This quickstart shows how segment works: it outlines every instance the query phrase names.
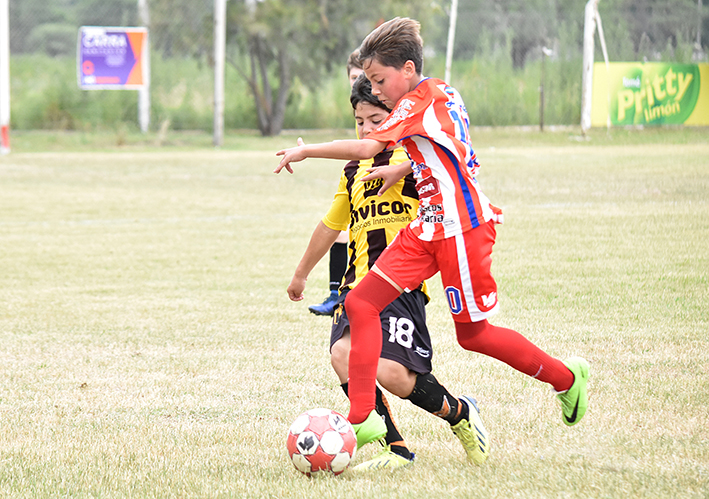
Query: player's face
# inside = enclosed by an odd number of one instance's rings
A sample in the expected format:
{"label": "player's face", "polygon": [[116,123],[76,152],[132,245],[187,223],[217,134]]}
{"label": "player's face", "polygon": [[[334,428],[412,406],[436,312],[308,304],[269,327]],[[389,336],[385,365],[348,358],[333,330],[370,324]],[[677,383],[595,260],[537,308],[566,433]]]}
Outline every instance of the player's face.
{"label": "player's face", "polygon": [[381,108],[366,102],[359,102],[355,109],[355,117],[357,125],[358,137],[363,138],[382,124],[387,117],[389,113]]}
{"label": "player's face", "polygon": [[372,59],[365,67],[364,71],[372,86],[372,94],[379,98],[387,107],[393,109],[401,97],[411,90],[411,85],[412,77],[415,73],[413,62],[409,61],[399,70],[391,66],[385,66],[375,59]]}
{"label": "player's face", "polygon": [[349,82],[351,87],[352,87],[354,83],[361,73],[365,72],[360,68],[352,67],[349,74]]}

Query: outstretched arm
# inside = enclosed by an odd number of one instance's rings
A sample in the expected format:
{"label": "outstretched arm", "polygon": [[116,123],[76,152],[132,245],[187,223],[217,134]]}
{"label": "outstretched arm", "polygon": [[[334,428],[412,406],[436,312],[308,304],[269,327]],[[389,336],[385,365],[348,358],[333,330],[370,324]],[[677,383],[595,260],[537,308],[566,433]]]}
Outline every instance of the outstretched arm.
{"label": "outstretched arm", "polygon": [[312,235],[308,246],[301,260],[287,289],[289,298],[293,301],[299,301],[304,298],[303,293],[308,276],[317,263],[323,258],[337,238],[341,231],[330,229],[321,220],[316,227]]}
{"label": "outstretched arm", "polygon": [[305,145],[302,138],[298,138],[296,147],[286,149],[278,151],[276,155],[282,157],[278,166],[273,173],[279,173],[285,168],[289,173],[293,173],[291,163],[298,162],[308,158],[321,158],[347,160],[359,160],[372,158],[386,147],[384,143],[364,138],[359,140],[342,140],[323,143]]}

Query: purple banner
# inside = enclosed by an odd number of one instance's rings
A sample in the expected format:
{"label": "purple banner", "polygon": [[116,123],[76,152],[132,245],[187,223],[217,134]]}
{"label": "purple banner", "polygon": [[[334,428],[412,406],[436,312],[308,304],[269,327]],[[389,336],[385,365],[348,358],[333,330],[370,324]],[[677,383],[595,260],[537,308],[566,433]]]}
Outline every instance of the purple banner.
{"label": "purple banner", "polygon": [[78,42],[78,76],[79,86],[83,89],[135,89],[140,88],[144,85],[143,76],[143,59],[147,37],[147,30],[143,28],[97,27],[80,27]]}

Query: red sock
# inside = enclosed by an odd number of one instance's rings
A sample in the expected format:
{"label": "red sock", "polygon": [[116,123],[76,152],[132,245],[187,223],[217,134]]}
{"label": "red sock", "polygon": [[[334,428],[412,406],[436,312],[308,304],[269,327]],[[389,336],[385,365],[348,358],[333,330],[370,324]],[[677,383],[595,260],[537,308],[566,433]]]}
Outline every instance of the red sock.
{"label": "red sock", "polygon": [[515,369],[536,379],[551,384],[557,392],[569,389],[573,383],[574,377],[567,367],[559,360],[548,355],[516,331],[492,325],[485,320],[474,323],[455,323],[458,342],[464,349],[480,353],[497,359],[509,365]]}
{"label": "red sock", "polygon": [[349,357],[348,385],[349,397],[351,405],[348,420],[354,424],[363,422],[375,407],[376,374],[382,346],[382,331],[379,313],[400,294],[391,284],[377,274],[370,271],[354,289],[347,294],[345,301],[345,308],[350,324],[351,346]]}

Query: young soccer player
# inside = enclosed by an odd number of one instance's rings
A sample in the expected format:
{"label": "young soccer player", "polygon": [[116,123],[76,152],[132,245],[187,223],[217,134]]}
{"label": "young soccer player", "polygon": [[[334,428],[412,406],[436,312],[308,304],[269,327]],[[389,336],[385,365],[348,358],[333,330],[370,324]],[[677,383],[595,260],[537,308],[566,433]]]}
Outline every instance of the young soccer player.
{"label": "young soccer player", "polygon": [[[302,300],[307,278],[314,267],[326,253],[330,243],[348,226],[352,256],[335,312],[331,333],[331,361],[344,390],[348,392],[348,361],[350,346],[349,319],[342,306],[348,292],[354,289],[398,231],[412,221],[419,205],[413,175],[400,180],[380,198],[377,194],[382,185],[382,180],[361,182],[368,169],[410,161],[401,147],[389,152],[382,152],[370,160],[349,162],[342,172],[337,193],[327,214],[318,225],[288,287],[289,298],[294,301]],[[454,398],[437,380],[431,372],[432,348],[425,320],[425,305],[429,299],[426,287],[424,282],[410,293],[403,294],[384,308],[380,315],[381,329],[384,335],[377,375],[378,382],[390,392],[448,421],[453,432],[460,440],[470,461],[480,465],[486,458],[489,450],[489,438],[479,416],[475,400],[469,397]],[[375,409],[383,417],[387,427],[384,450],[376,457],[355,467],[354,471],[400,467],[410,464],[413,458],[392,418],[384,394],[377,386]],[[363,75],[353,84],[351,96],[359,137],[365,137],[383,122],[390,110],[371,94],[371,83]]]}
{"label": "young soccer player", "polygon": [[[348,236],[346,230],[339,234],[337,238],[330,248],[329,253],[329,286],[330,292],[323,302],[309,306],[307,310],[316,315],[332,316],[334,312],[337,302],[339,296],[338,292],[342,279],[347,267],[348,249],[347,251]],[[359,50],[357,49],[349,55],[346,67],[348,80],[351,88],[358,76],[364,72],[359,59]]]}
{"label": "young soccer player", "polygon": [[[458,342],[465,349],[494,357],[521,372],[552,385],[562,406],[564,424],[573,425],[580,421],[587,409],[587,383],[589,368],[586,360],[576,357],[562,361],[550,356],[515,331],[490,324],[487,319],[498,310],[496,284],[490,272],[492,247],[496,236],[495,223],[501,221],[501,212],[490,204],[475,178],[479,166],[471,145],[467,112],[458,92],[440,79],[422,77],[423,49],[418,22],[407,18],[395,18],[371,32],[360,46],[360,59],[374,94],[386,105],[394,109],[386,121],[362,140],[301,145],[276,153],[282,157],[275,173],[285,168],[292,173],[291,163],[310,157],[341,159],[365,159],[401,141],[412,161],[420,202],[417,219],[401,231],[360,284],[347,296],[345,307],[350,318],[351,342],[349,387],[351,406],[348,418],[355,428],[360,444],[374,440],[383,428],[374,411],[374,388],[381,337],[375,330],[379,313],[389,302],[439,271],[455,326]],[[402,175],[405,168],[398,165],[396,174]]]}

